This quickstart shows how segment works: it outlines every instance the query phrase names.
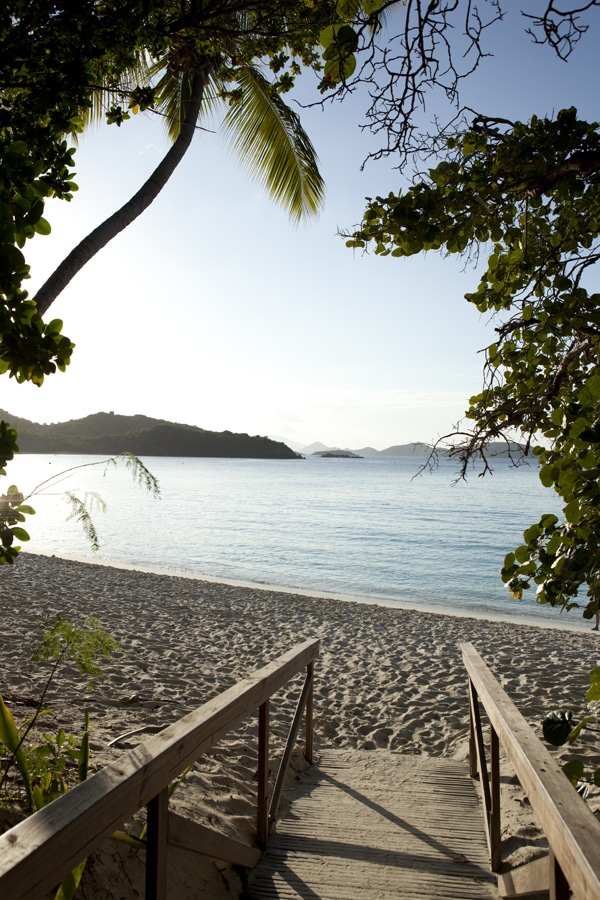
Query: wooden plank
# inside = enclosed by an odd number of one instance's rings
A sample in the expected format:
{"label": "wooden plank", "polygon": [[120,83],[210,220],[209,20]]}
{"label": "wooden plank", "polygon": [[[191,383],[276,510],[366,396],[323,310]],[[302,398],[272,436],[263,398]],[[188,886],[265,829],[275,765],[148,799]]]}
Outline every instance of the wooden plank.
{"label": "wooden plank", "polygon": [[467,699],[469,710],[469,756],[470,776],[475,780],[478,776],[477,747],[476,738],[476,724],[474,716],[473,701],[473,687],[469,678],[468,683],[468,694]]}
{"label": "wooden plank", "polygon": [[491,828],[492,820],[492,803],[485,749],[481,716],[477,691],[473,682],[469,682],[469,700],[471,731],[471,742],[475,748],[477,761],[476,766],[470,765],[471,775],[474,771],[479,773],[481,786],[485,831],[489,852],[490,860],[494,859],[494,847]]}
{"label": "wooden plank", "polygon": [[497,681],[472,644],[461,644],[463,660],[489,718],[515,770],[517,776],[534,810],[570,886],[578,900],[600,900],[600,824],[564,775],[558,765]]}
{"label": "wooden plank", "polygon": [[305,724],[305,747],[304,754],[306,759],[309,764],[313,763],[314,759],[313,738],[314,734],[313,717],[313,694],[314,674],[315,664],[312,662],[307,665],[307,675],[310,679],[310,687],[306,703]]}
{"label": "wooden plank", "polygon": [[494,728],[490,725],[490,796],[491,800],[489,829],[491,851],[490,858],[491,870],[496,873],[500,871],[502,862],[501,857],[501,817],[500,794],[500,763],[499,740]]}
{"label": "wooden plank", "polygon": [[35,900],[53,887],[79,862],[134,813],[144,806],[201,754],[211,748],[218,740],[255,710],[294,675],[313,661],[318,652],[319,641],[309,640],[298,645],[269,664],[127,753],[122,757],[0,837],[0,896]]}
{"label": "wooden plank", "polygon": [[174,846],[248,868],[254,868],[260,859],[261,851],[232,838],[218,833],[206,826],[195,822],[170,811],[168,823],[168,841],[170,846]]}
{"label": "wooden plank", "polygon": [[466,900],[497,898],[496,878],[489,870],[480,804],[465,763],[443,759],[428,759],[384,751],[326,751],[316,767],[303,774],[299,783],[288,793],[289,806],[272,831],[269,848],[249,879],[252,900],[279,898],[334,900],[374,900],[378,898],[448,898]]}
{"label": "wooden plank", "polygon": [[263,850],[267,848],[269,831],[268,812],[269,760],[269,700],[259,706],[258,725],[258,759],[257,782],[257,838],[258,846]]}

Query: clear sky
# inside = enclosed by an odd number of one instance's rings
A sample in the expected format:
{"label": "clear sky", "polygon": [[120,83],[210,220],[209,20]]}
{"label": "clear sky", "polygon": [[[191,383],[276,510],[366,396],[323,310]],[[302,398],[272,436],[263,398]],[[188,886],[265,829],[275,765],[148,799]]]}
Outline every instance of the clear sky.
{"label": "clear sky", "polygon": [[[218,133],[199,133],[181,166],[153,206],[88,265],[50,308],[50,316],[63,319],[66,333],[77,345],[68,371],[49,377],[41,389],[3,378],[1,408],[38,422],[64,421],[100,411],[146,415],[208,428],[274,436],[302,445],[315,441],[351,448],[433,440],[463,416],[468,397],[481,387],[482,348],[492,341],[493,325],[462,298],[479,280],[459,259],[429,255],[407,260],[377,258],[348,250],[336,233],[360,222],[365,198],[403,185],[391,159],[359,167],[378,140],[358,130],[365,104],[355,97],[348,103],[302,113],[302,121],[316,147],[327,186],[326,207],[317,221],[296,228],[228,154]],[[46,209],[54,232],[48,237],[36,237],[24,251],[32,267],[31,294],[82,237],[129,198],[163,156],[168,146],[160,120],[140,115],[120,127],[105,126],[84,135],[76,155],[78,191],[71,203],[54,203]],[[533,46],[515,15],[497,27],[489,46],[495,53],[465,86],[462,99],[492,115],[525,119],[575,105],[587,120],[597,119],[598,31],[592,28],[568,65],[557,60],[548,48]]]}

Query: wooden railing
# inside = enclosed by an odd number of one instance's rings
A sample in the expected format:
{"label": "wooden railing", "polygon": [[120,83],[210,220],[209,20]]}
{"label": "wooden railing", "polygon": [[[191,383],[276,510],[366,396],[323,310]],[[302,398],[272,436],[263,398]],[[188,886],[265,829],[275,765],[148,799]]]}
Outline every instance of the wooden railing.
{"label": "wooden railing", "polygon": [[[568,900],[570,887],[577,900],[600,900],[600,823],[577,793],[556,762],[519,712],[472,645],[464,643],[461,647],[469,678],[470,718],[470,764],[472,777],[481,776],[486,826],[492,871],[501,872],[501,855],[499,745],[503,746],[524,791],[548,840],[550,856],[515,869],[499,878],[500,895],[514,897],[541,890],[549,890],[552,900]],[[484,706],[490,725],[490,760],[488,773],[479,703]]]}
{"label": "wooden railing", "polygon": [[[312,687],[319,640],[304,642],[151,738],[0,837],[0,897],[12,900],[36,900],[59,883],[66,874],[142,807],[147,806],[146,875],[146,900],[162,900],[166,895],[167,846],[171,844],[251,866],[259,859],[260,850],[226,838],[198,824],[168,811],[168,786],[184,769],[258,708],[259,715],[258,753],[257,844],[262,850],[266,847],[270,826],[275,818],[287,767],[304,711],[306,720],[305,756],[312,763]],[[271,800],[268,805],[268,771],[269,697],[305,667],[306,679],[292,724]]]}

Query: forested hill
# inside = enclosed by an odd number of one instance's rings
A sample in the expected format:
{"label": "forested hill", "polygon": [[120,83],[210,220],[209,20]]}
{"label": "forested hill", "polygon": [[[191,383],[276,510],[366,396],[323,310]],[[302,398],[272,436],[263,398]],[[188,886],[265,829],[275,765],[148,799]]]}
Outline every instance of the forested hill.
{"label": "forested hill", "polygon": [[110,413],[99,413],[80,419],[51,425],[34,423],[0,409],[0,419],[9,423],[18,430],[18,445],[22,453],[68,453],[114,455],[123,452],[131,452],[138,456],[163,456],[294,459],[299,456],[283,443],[264,437],[228,432],[212,432],[193,426],[173,423],[140,415],[126,416]]}

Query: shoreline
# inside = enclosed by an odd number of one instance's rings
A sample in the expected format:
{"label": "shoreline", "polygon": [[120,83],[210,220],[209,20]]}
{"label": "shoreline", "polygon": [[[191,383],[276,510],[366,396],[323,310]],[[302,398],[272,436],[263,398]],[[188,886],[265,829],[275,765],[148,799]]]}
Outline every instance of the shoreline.
{"label": "shoreline", "polygon": [[[193,706],[208,693],[212,696],[305,639],[321,639],[320,667],[331,683],[322,689],[336,693],[335,709],[345,707],[348,672],[361,685],[360,692],[368,695],[371,681],[376,692],[388,698],[387,719],[403,693],[412,697],[446,690],[440,677],[464,678],[458,644],[470,641],[528,706],[544,692],[552,697],[549,708],[555,708],[566,697],[570,706],[584,705],[588,670],[600,662],[599,634],[588,629],[550,628],[517,620],[502,622],[486,617],[389,606],[204,580],[196,577],[159,574],[44,555],[21,554],[14,565],[0,568],[4,591],[0,591],[0,613],[4,638],[0,650],[0,680],[10,679],[12,666],[23,686],[32,679],[22,650],[36,642],[39,628],[59,615],[76,622],[93,615],[122,646],[122,652],[106,665],[107,681],[99,683],[91,699],[111,695],[114,712],[123,701],[113,692],[140,694],[142,685],[151,693],[164,689],[166,705],[176,700],[176,706]],[[343,716],[331,734],[341,731],[341,746],[360,746],[361,740],[345,728]],[[415,745],[414,751],[440,753],[448,749],[447,739]],[[375,723],[381,711],[378,697],[371,715]],[[76,673],[69,672],[69,683],[77,681]]]}
{"label": "shoreline", "polygon": [[568,622],[562,613],[549,607],[534,606],[535,611],[540,611],[539,618],[534,611],[513,614],[492,608],[484,610],[458,607],[443,608],[437,605],[387,598],[376,595],[371,596],[303,589],[257,582],[244,581],[205,575],[186,569],[138,565],[115,560],[98,559],[72,554],[60,554],[38,551],[31,553],[25,550],[21,555],[61,559],[86,565],[154,575],[164,578],[182,578],[210,585],[218,585],[319,599],[354,603],[385,608],[428,613],[432,615],[449,616],[456,618],[471,618],[486,621],[529,626],[581,633],[591,629],[591,620],[583,620],[574,609],[572,619]]}

